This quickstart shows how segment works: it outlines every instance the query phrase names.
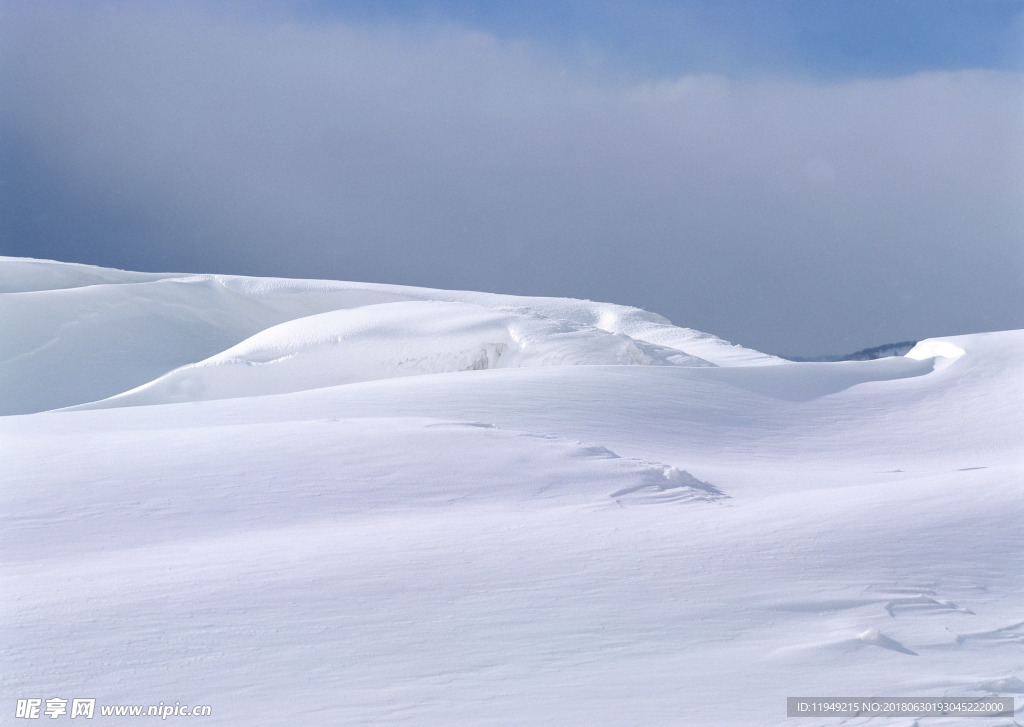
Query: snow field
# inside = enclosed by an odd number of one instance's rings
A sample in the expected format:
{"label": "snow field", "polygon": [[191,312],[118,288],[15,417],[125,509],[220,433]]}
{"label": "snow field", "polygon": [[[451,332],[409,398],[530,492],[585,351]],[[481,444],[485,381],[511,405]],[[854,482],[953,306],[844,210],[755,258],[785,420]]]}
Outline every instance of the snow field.
{"label": "snow field", "polygon": [[[0,418],[0,446],[4,446],[2,678],[7,710],[21,697],[92,697],[102,704],[211,704],[205,724],[784,725],[786,696],[1018,696],[1024,695],[1024,362],[1024,331],[926,340],[905,358],[819,365],[781,362],[672,325],[652,314],[605,304],[326,282],[132,274],[46,262],[3,259],[1,319],[19,322],[6,342],[0,392],[11,415]],[[913,719],[800,720],[800,725],[912,725]],[[927,725],[1008,725],[1008,719],[928,719]],[[505,344],[497,359],[473,367],[480,342]],[[417,356],[417,374],[396,376],[395,364]],[[37,411],[48,402],[71,410]]]}

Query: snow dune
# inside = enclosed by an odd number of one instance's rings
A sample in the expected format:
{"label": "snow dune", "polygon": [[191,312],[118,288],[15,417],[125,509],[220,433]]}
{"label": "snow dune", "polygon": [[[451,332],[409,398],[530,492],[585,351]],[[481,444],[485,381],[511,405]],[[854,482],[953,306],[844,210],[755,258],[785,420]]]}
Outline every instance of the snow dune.
{"label": "snow dune", "polygon": [[[11,715],[19,698],[95,698],[98,704],[210,704],[210,725],[624,725],[784,725],[787,696],[1011,696],[1024,703],[1024,330],[922,340],[906,357],[839,363],[790,363],[673,324],[654,314],[613,304],[337,282],[132,273],[52,262],[0,258],[2,503],[3,689]],[[801,719],[807,725],[914,724],[914,719],[873,720]],[[1012,719],[929,718],[933,725],[1011,725]]]}
{"label": "snow dune", "polygon": [[525,309],[490,308],[474,304],[431,301],[415,301],[362,306],[303,317],[271,327],[208,359],[176,369],[148,384],[107,400],[107,404],[127,405],[228,398],[292,392],[342,384],[424,374],[516,367],[598,364],[623,365],[672,365],[711,366],[708,362],[682,352],[564,320],[553,320]]}
{"label": "snow dune", "polygon": [[[178,401],[190,391],[217,387],[238,375],[246,361],[255,366],[271,349],[296,358],[280,373],[261,372],[254,391],[245,380],[227,384],[224,395],[293,390],[285,379],[300,376],[304,386],[320,386],[416,373],[437,373],[484,365],[529,366],[569,363],[654,363],[684,365],[777,363],[779,359],[727,343],[707,334],[673,326],[660,316],[629,307],[567,299],[534,298],[343,282],[245,278],[237,276],[129,273],[81,265],[0,257],[0,331],[0,380],[3,390],[0,414],[26,413],[75,405],[114,396],[153,381],[177,368],[197,365],[132,398],[155,396],[158,389]],[[325,359],[352,349],[347,363],[325,369]],[[246,359],[248,347],[227,352],[250,337],[254,359]],[[225,364],[232,373],[213,371],[212,366]],[[328,338],[341,341],[331,354]]]}

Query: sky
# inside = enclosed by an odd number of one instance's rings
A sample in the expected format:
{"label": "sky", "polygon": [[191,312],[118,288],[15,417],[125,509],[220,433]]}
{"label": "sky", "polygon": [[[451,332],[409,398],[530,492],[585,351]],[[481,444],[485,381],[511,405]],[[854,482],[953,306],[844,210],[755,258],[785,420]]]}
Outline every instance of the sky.
{"label": "sky", "polygon": [[433,2],[112,2],[3,0],[0,4],[0,253],[133,269],[341,279],[520,294],[581,297],[638,306],[744,345],[793,357],[839,354],[882,343],[1024,326],[1024,0],[761,0]]}

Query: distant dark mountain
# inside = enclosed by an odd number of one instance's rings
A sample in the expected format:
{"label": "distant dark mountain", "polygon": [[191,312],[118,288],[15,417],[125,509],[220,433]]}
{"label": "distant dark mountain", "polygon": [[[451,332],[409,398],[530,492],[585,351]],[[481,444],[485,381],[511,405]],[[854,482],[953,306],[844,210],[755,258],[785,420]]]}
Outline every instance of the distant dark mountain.
{"label": "distant dark mountain", "polygon": [[818,362],[863,361],[895,356],[903,356],[916,345],[917,341],[904,341],[896,343],[891,343],[864,349],[846,355],[813,357],[787,357],[789,360],[803,362],[813,361]]}

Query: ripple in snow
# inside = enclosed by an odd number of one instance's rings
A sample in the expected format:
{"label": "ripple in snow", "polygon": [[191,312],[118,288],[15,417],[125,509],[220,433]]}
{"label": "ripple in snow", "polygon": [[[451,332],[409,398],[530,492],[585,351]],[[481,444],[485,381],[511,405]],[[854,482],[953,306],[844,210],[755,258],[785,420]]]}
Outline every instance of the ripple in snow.
{"label": "ripple in snow", "polygon": [[715,501],[729,497],[712,484],[700,480],[684,470],[680,470],[674,467],[660,464],[649,464],[648,473],[644,483],[618,490],[610,495],[621,506],[640,504],[652,504],[672,502],[705,501]]}

